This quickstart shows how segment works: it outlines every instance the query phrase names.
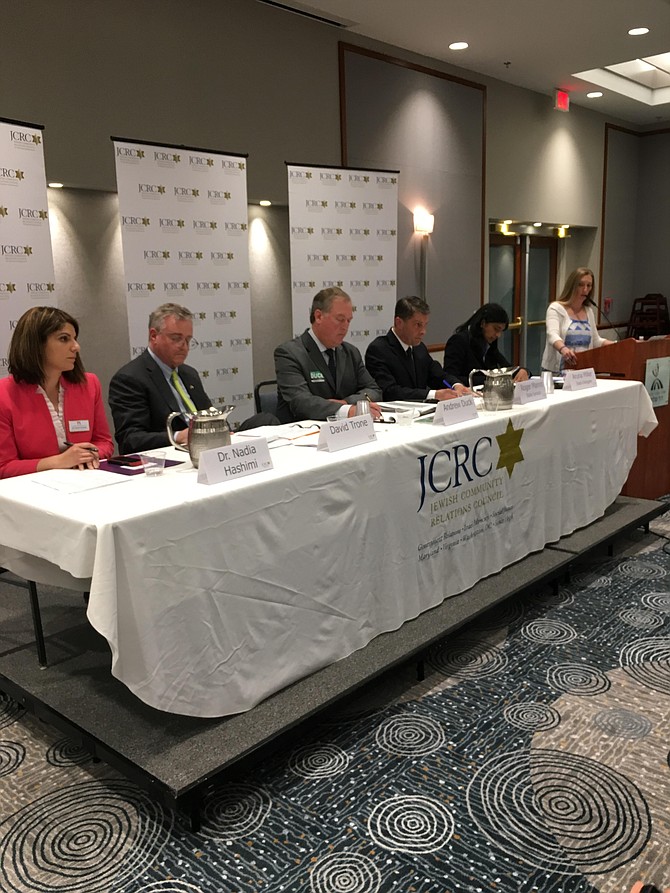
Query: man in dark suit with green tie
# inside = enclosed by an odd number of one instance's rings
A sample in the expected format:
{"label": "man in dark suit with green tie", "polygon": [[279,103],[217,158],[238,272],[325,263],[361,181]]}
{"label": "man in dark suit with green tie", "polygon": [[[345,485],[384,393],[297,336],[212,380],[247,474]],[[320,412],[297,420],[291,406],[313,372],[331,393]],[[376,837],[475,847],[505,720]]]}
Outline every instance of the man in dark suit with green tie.
{"label": "man in dark suit with green tie", "polygon": [[[137,357],[118,370],[110,381],[109,402],[114,422],[116,438],[120,453],[130,453],[168,446],[169,440],[166,428],[167,417],[172,411],[181,413],[172,422],[175,438],[179,444],[186,444],[188,437],[187,419],[189,413],[208,408],[213,404],[203,387],[199,374],[195,368],[185,364],[193,334],[193,315],[188,308],[168,302],[155,309],[150,315],[148,347]],[[243,422],[240,428],[244,429],[278,423],[272,414],[260,413]]]}

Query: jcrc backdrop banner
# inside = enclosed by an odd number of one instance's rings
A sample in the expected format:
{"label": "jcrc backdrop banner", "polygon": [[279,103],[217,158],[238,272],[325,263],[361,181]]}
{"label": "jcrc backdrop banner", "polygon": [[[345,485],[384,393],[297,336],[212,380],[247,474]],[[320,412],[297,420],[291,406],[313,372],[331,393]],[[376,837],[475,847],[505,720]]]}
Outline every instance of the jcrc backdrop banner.
{"label": "jcrc backdrop banner", "polygon": [[42,128],[36,125],[0,120],[0,375],[7,375],[7,355],[10,338],[17,321],[28,307],[41,304],[50,305],[56,303],[53,256],[50,236],[43,147]]}
{"label": "jcrc backdrop banner", "polygon": [[237,408],[230,422],[240,422],[253,413],[253,388],[246,168],[246,157],[204,150],[156,145],[113,139],[115,155],[131,357],[137,356],[147,345],[149,313],[167,301],[184,305],[194,313],[194,335],[187,362],[198,370],[212,404],[234,404]]}
{"label": "jcrc backdrop banner", "polygon": [[351,296],[354,307],[354,316],[347,338],[363,351],[373,338],[388,331],[392,321],[396,295],[397,264],[398,172],[312,166],[288,164],[288,176],[293,322],[294,335],[300,334],[309,324],[309,310],[314,295],[324,287],[338,286]]}

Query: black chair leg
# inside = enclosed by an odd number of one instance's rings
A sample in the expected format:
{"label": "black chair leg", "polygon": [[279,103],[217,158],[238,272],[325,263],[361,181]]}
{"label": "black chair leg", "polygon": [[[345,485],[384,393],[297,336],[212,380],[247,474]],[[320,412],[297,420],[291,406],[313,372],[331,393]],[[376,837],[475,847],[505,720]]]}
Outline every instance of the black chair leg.
{"label": "black chair leg", "polygon": [[42,668],[47,668],[47,660],[38,595],[36,585],[34,581],[27,581],[30,595],[31,606],[38,658],[39,663]]}

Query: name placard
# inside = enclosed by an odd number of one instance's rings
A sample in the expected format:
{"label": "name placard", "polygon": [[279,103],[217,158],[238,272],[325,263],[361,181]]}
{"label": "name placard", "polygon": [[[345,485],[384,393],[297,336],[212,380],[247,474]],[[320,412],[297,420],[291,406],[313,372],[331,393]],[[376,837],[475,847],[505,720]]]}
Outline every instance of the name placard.
{"label": "name placard", "polygon": [[564,379],[563,390],[574,391],[596,387],[597,383],[594,368],[579,370],[569,370],[565,372]]}
{"label": "name placard", "polygon": [[514,398],[513,403],[522,405],[540,400],[546,399],[547,395],[544,383],[541,379],[531,379],[526,381],[516,382],[515,387]]}
{"label": "name placard", "polygon": [[325,422],[321,427],[317,449],[333,452],[377,440],[374,428],[374,423],[371,414],[342,419],[334,422]]}
{"label": "name placard", "polygon": [[273,468],[273,464],[270,456],[267,438],[254,438],[253,443],[233,444],[204,451],[200,455],[199,460],[197,481],[201,483],[212,484],[224,482],[265,471]]}
{"label": "name placard", "polygon": [[447,426],[477,418],[478,414],[475,404],[474,399],[471,395],[465,395],[457,398],[441,401],[437,404],[433,418],[433,425],[440,425]]}

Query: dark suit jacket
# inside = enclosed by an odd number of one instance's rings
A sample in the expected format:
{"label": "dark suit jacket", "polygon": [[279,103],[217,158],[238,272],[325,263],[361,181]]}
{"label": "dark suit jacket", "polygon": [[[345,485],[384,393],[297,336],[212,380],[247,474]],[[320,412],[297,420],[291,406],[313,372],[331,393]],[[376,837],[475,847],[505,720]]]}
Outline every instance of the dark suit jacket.
{"label": "dark suit jacket", "polygon": [[[166,418],[172,411],[180,411],[176,399],[161,370],[146,349],[142,354],[128,363],[115,373],[109,385],[109,402],[114,422],[116,438],[120,453],[129,453],[163,447],[170,444],[166,429]],[[186,364],[178,368],[179,375],[192,401],[198,410],[208,408],[213,404],[203,388],[198,371]],[[187,427],[183,418],[174,418],[173,424],[175,431]]]}
{"label": "dark suit jacket", "polygon": [[365,365],[382,390],[383,399],[388,401],[399,400],[424,400],[430,390],[437,390],[445,388],[443,370],[439,363],[431,357],[423,342],[413,349],[414,363],[410,364],[401,344],[393,331],[389,330],[387,334],[376,338],[368,346],[365,357]]}
{"label": "dark suit jacket", "polygon": [[[444,357],[444,372],[450,382],[454,383],[458,381],[467,386],[469,385],[469,373],[475,369],[484,369],[488,370],[509,367],[510,363],[499,350],[495,341],[490,345],[484,358],[485,343],[483,339],[472,339],[469,332],[465,330],[452,335],[446,343]],[[484,377],[481,373],[473,377],[473,384],[478,385],[483,383]]]}
{"label": "dark suit jacket", "polygon": [[343,400],[352,405],[367,395],[374,401],[381,399],[381,391],[365,367],[360,353],[355,346],[345,342],[336,349],[336,381],[333,380],[325,360],[310,333],[307,329],[303,334],[277,347],[274,355],[278,394],[278,404],[277,415],[282,423],[307,419],[323,420],[338,411],[338,405],[333,403],[331,398]]}

